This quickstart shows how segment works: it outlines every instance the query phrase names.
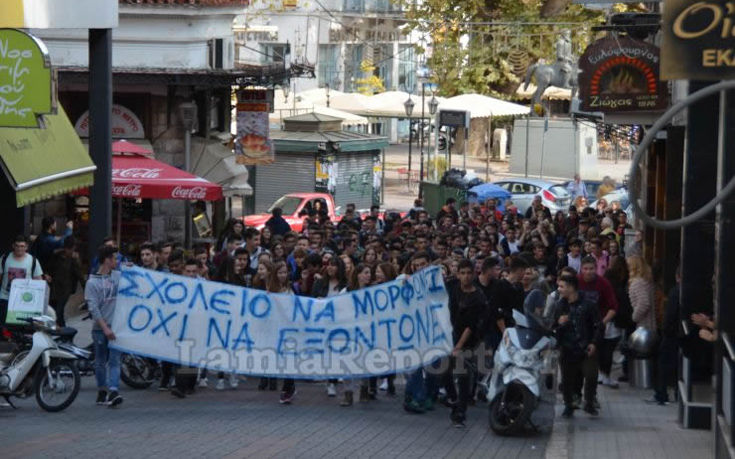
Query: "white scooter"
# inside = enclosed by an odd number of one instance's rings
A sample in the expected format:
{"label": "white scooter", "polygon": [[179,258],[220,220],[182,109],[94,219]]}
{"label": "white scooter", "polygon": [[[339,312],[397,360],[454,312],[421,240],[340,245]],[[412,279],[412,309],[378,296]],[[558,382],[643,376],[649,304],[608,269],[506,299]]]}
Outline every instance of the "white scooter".
{"label": "white scooter", "polygon": [[550,360],[552,353],[548,352],[543,356],[544,351],[551,350],[555,344],[555,339],[551,336],[551,332],[546,329],[531,315],[525,315],[514,309],[513,316],[516,326],[506,328],[501,342],[494,356],[494,366],[486,398],[490,403],[489,419],[492,430],[499,435],[513,435],[521,432],[528,423],[533,427],[530,417],[539,402],[542,371],[545,367],[552,368],[553,364]]}
{"label": "white scooter", "polygon": [[68,407],[75,399],[80,389],[81,381],[76,362],[77,356],[60,348],[51,335],[58,334],[54,318],[43,315],[38,317],[20,319],[30,324],[34,330],[30,349],[0,359],[0,394],[11,406],[16,407],[10,402],[10,397],[26,398],[35,392],[36,401],[43,410],[53,412],[60,411]]}

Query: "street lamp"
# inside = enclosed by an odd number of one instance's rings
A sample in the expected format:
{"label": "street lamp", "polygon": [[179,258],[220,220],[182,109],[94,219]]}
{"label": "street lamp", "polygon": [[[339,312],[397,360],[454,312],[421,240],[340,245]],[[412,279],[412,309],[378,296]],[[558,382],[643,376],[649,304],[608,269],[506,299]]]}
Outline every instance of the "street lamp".
{"label": "street lamp", "polygon": [[290,92],[290,86],[289,82],[285,82],[281,87],[284,97],[285,101],[288,101],[288,99]]}
{"label": "street lamp", "polygon": [[[193,102],[184,102],[179,105],[179,112],[182,125],[185,131],[184,145],[185,149],[185,168],[186,172],[191,172],[191,133],[196,132],[196,128],[198,121],[197,105]],[[185,248],[191,248],[192,229],[191,226],[192,221],[191,214],[191,202],[185,201]]]}
{"label": "street lamp", "polygon": [[[437,112],[439,103],[435,96],[434,92],[432,90],[432,97],[428,104],[429,106],[430,119],[428,123],[429,125],[429,137],[428,141],[431,142],[431,121],[436,113]],[[422,134],[421,150],[421,178],[423,181],[423,136]],[[428,164],[431,164],[431,157],[430,146],[429,148],[429,152],[427,152],[427,156]],[[424,100],[425,90],[425,83],[423,83],[422,88],[422,105]],[[422,120],[422,132],[423,134],[423,118]],[[419,194],[422,195],[421,189]],[[422,106],[422,113],[424,108]],[[435,137],[437,134],[435,132]]]}
{"label": "street lamp", "polygon": [[325,84],[326,104],[327,108],[331,107],[330,106],[330,101],[329,96],[330,98],[330,86],[327,82],[327,84]]}
{"label": "street lamp", "polygon": [[409,189],[410,187],[410,181],[412,166],[412,152],[411,145],[412,147],[411,117],[415,104],[411,98],[411,94],[409,92],[409,97],[404,103],[405,111],[409,121],[409,141],[408,164],[408,178],[407,180],[408,184]]}
{"label": "street lamp", "polygon": [[434,95],[432,95],[432,99],[430,100],[429,105],[430,115],[434,116],[437,112],[439,103],[437,99],[436,99]]}

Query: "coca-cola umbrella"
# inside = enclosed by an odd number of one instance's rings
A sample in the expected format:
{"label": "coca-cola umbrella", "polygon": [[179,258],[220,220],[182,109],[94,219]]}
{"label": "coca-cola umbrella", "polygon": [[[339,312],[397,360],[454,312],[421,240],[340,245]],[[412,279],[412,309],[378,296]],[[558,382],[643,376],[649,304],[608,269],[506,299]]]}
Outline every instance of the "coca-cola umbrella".
{"label": "coca-cola umbrella", "polygon": [[136,155],[113,156],[112,167],[112,196],[123,198],[171,199],[215,201],[223,198],[222,187],[170,165],[153,159]]}
{"label": "coca-cola umbrella", "polygon": [[[217,201],[223,198],[222,187],[170,165],[151,158],[135,155],[115,155],[112,159],[112,197],[134,199],[167,199]],[[120,240],[121,212],[122,206],[118,202],[118,247]],[[81,192],[87,194],[88,189]]]}

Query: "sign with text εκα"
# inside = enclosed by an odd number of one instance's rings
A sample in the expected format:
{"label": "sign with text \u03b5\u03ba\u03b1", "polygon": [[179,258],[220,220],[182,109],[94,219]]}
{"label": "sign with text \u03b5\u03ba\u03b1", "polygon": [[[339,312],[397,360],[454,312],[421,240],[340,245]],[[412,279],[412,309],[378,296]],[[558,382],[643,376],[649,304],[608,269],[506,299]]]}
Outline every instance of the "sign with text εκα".
{"label": "sign with text \u03b5\u03ba\u03b1", "polygon": [[666,0],[663,12],[661,62],[661,77],[665,80],[676,79],[719,80],[735,78],[735,3],[731,0],[713,0],[703,1],[681,0]]}
{"label": "sign with text \u03b5\u03ba\u03b1", "polygon": [[237,125],[237,133],[234,143],[235,158],[238,164],[249,165],[271,164],[275,161],[272,141],[269,137],[269,115],[270,109],[273,105],[272,101],[273,93],[268,90],[248,90],[240,90],[237,95],[238,100],[236,117]]}
{"label": "sign with text \u03b5\u03ba\u03b1", "polygon": [[406,278],[324,299],[316,299],[286,294],[277,294],[132,267],[124,267],[121,274],[112,327],[116,337],[113,346],[124,351],[191,366],[254,375],[312,379],[361,377],[408,371],[421,367],[449,354],[452,348],[452,330],[448,309],[448,299],[440,267],[432,266]]}
{"label": "sign with text \u03b5\u03ba\u03b1", "polygon": [[592,43],[579,59],[579,94],[582,111],[597,112],[608,112],[662,111],[668,106],[668,89],[666,84],[659,79],[659,48],[649,43],[628,38],[607,37]]}
{"label": "sign with text \u03b5\u03ba\u03b1", "polygon": [[39,39],[19,30],[11,29],[0,29],[0,127],[24,127],[33,128],[40,127],[38,119],[41,114],[56,114],[56,96],[55,77],[46,47]]}

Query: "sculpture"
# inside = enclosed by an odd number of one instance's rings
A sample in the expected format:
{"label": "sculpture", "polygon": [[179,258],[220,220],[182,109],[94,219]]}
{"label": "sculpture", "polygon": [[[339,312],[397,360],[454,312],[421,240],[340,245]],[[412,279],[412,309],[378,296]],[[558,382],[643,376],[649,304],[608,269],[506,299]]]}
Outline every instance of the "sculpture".
{"label": "sculpture", "polygon": [[561,34],[556,44],[556,60],[554,64],[550,65],[544,63],[543,59],[528,68],[526,74],[524,82],[524,90],[527,89],[531,81],[532,76],[535,80],[537,88],[532,98],[531,105],[533,107],[540,103],[545,90],[550,86],[555,86],[561,88],[570,88],[572,91],[572,98],[574,98],[578,84],[578,57],[573,55],[571,40],[571,34],[569,30],[565,30]]}

